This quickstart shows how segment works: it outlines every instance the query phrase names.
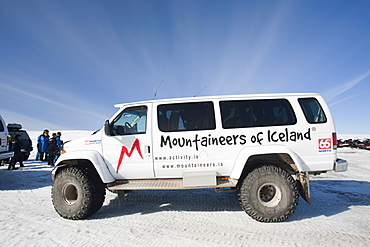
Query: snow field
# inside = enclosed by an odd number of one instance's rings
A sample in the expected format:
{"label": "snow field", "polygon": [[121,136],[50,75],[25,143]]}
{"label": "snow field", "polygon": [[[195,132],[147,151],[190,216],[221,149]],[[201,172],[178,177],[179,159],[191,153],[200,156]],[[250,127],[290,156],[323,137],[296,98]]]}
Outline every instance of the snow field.
{"label": "snow field", "polygon": [[[311,206],[301,198],[296,211],[287,221],[279,223],[262,223],[255,221],[242,211],[235,192],[227,192],[217,193],[210,189],[171,191],[135,191],[127,194],[124,202],[120,207],[116,195],[107,191],[106,199],[101,210],[87,220],[74,221],[63,219],[54,211],[51,200],[51,168],[44,162],[35,162],[33,152],[25,167],[15,171],[8,171],[5,166],[0,167],[0,246],[257,246],[370,246],[370,151],[346,148],[338,150],[338,156],[349,161],[349,171],[342,173],[332,172],[311,177]],[[62,131],[62,139],[66,140],[86,135],[84,131]],[[40,133],[31,132],[30,135],[34,143]]]}

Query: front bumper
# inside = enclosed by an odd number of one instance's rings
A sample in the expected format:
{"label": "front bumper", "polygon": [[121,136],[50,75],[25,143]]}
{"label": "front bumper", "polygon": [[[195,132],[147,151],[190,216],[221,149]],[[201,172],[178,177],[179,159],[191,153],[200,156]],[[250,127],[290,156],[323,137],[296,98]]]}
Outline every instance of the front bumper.
{"label": "front bumper", "polygon": [[348,162],[345,160],[341,159],[337,159],[335,163],[334,164],[334,171],[337,172],[342,172],[347,171],[348,167]]}
{"label": "front bumper", "polygon": [[8,152],[4,153],[1,153],[0,156],[0,160],[4,159],[11,158],[14,156],[14,152]]}

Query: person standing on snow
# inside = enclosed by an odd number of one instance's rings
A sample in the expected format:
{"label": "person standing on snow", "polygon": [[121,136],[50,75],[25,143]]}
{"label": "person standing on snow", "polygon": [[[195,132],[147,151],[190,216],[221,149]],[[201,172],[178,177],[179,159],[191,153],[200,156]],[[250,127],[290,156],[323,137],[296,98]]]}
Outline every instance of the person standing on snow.
{"label": "person standing on snow", "polygon": [[57,149],[55,153],[54,164],[60,155],[63,143],[63,141],[61,139],[61,134],[62,136],[61,132],[57,132],[56,139],[56,144],[57,148],[56,146]]}
{"label": "person standing on snow", "polygon": [[[43,133],[38,137],[38,141],[37,148],[38,146],[38,151],[40,154],[40,160],[43,161],[47,161],[48,154],[48,150],[49,132],[46,128]],[[45,154],[45,158],[44,156]]]}
{"label": "person standing on snow", "polygon": [[8,167],[8,170],[15,170],[18,168],[15,168],[15,164],[18,162],[20,163],[20,167],[24,167],[23,163],[22,162],[22,155],[21,148],[23,145],[22,141],[21,140],[21,135],[17,134],[16,134],[13,139],[10,151],[14,151],[14,155],[11,159],[10,163]]}
{"label": "person standing on snow", "polygon": [[57,136],[56,133],[53,133],[51,138],[49,139],[48,144],[48,165],[53,166],[54,166],[54,162],[55,154],[57,150],[57,139],[56,141]]}

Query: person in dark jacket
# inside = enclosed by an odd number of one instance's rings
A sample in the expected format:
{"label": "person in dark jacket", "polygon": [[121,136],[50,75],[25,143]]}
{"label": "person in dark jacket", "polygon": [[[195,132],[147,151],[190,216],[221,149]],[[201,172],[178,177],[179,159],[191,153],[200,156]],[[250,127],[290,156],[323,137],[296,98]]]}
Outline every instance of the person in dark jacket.
{"label": "person in dark jacket", "polygon": [[22,162],[22,155],[21,148],[23,144],[21,140],[21,135],[17,134],[16,134],[13,139],[10,151],[14,151],[14,155],[11,159],[10,163],[8,167],[8,170],[15,170],[18,168],[15,168],[15,164],[18,162],[20,163],[20,167],[22,167],[24,166]]}
{"label": "person in dark jacket", "polygon": [[49,139],[48,144],[48,165],[53,166],[54,166],[54,160],[57,149],[57,142],[56,137],[57,139],[56,133],[53,133],[51,138]]}
{"label": "person in dark jacket", "polygon": [[39,156],[41,161],[47,161],[48,147],[49,136],[49,132],[46,128],[38,138],[37,143],[38,153],[41,155]]}
{"label": "person in dark jacket", "polygon": [[55,153],[54,162],[55,163],[60,155],[62,149],[63,143],[63,141],[61,139],[61,134],[62,136],[61,132],[57,132],[56,139],[56,143],[57,149]]}

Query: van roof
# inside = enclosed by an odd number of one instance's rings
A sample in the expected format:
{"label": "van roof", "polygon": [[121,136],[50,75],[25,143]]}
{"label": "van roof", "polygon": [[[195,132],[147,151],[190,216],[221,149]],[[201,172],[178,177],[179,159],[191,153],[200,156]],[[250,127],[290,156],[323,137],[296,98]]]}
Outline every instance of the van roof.
{"label": "van roof", "polygon": [[174,98],[160,99],[134,102],[115,104],[114,107],[121,108],[132,104],[145,103],[162,103],[160,102],[166,103],[174,101],[178,102],[181,101],[185,102],[190,101],[214,100],[217,99],[223,100],[228,99],[244,99],[251,98],[249,99],[260,98],[284,98],[291,97],[314,96],[318,96],[321,94],[317,93],[271,93],[267,94],[248,94],[226,95],[216,95],[212,96],[192,97]]}

